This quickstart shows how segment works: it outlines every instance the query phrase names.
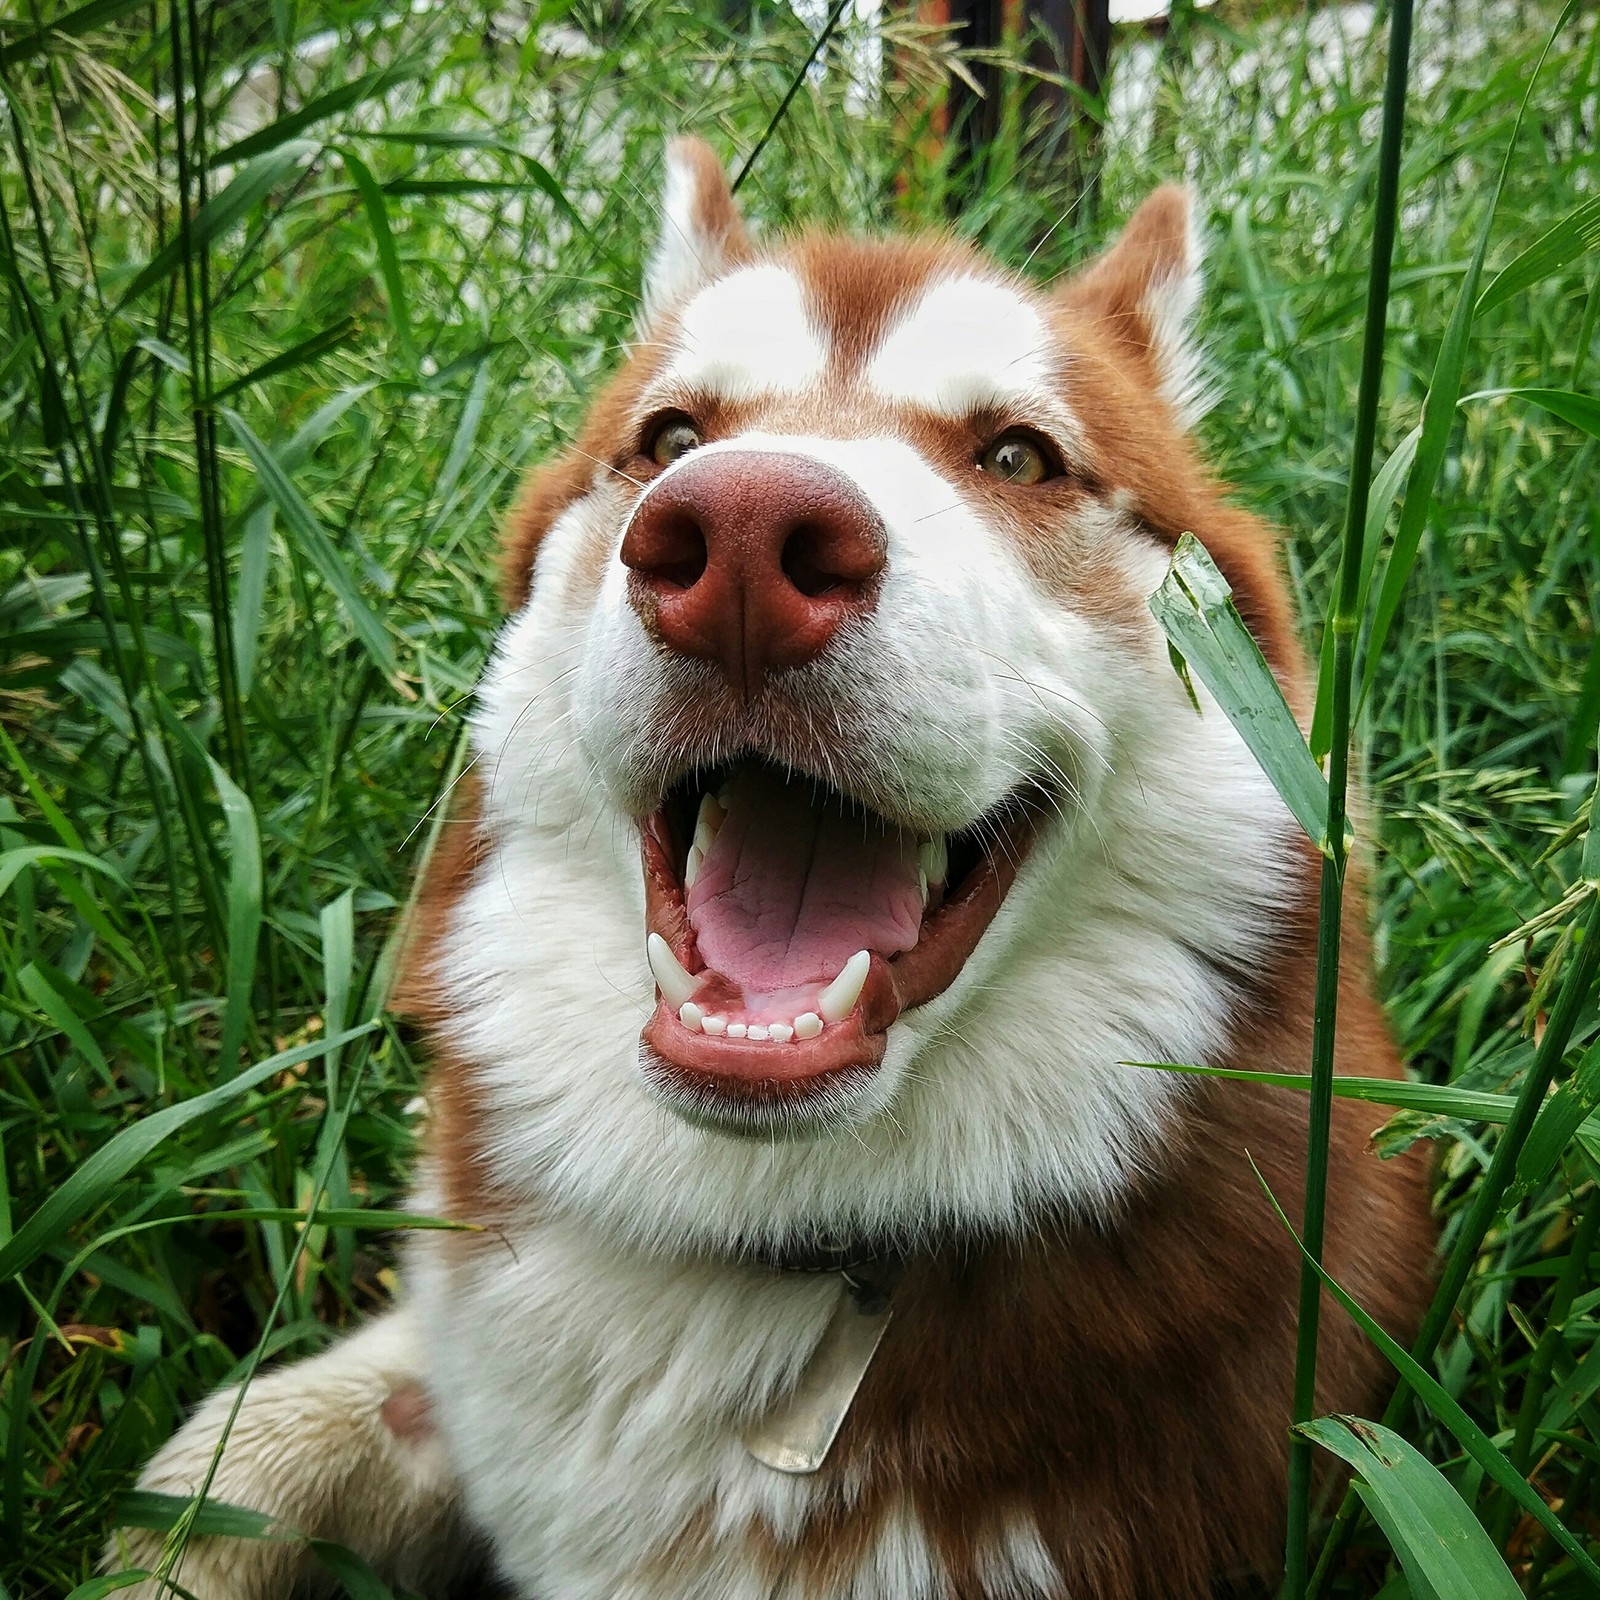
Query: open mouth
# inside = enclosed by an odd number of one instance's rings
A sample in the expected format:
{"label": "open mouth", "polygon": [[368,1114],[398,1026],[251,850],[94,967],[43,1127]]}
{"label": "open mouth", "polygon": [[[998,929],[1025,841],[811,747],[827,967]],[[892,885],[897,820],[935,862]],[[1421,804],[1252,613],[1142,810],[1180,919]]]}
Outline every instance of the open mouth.
{"label": "open mouth", "polygon": [[971,828],[949,835],[919,836],[816,779],[754,757],[680,779],[641,825],[647,908],[647,945],[660,999],[641,1035],[669,1089],[710,1112],[798,1109],[817,1096],[847,1088],[882,1062],[890,1027],[904,1011],[933,999],[954,981],[996,914],[1036,833],[1043,795],[1022,790]]}

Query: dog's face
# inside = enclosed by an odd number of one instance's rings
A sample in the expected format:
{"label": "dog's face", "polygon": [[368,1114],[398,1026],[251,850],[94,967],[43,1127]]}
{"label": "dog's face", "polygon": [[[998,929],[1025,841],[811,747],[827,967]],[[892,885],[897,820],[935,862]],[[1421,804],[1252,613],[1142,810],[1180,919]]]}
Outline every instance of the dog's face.
{"label": "dog's face", "polygon": [[[566,460],[535,481],[512,530],[513,611],[486,676],[474,729],[491,857],[464,898],[434,966],[454,1011],[457,1041],[495,1100],[504,1173],[606,1209],[625,1191],[631,1226],[757,1235],[1009,1218],[1034,1202],[1103,1202],[1127,1183],[1182,1089],[1119,1060],[1192,1058],[1219,1047],[1244,975],[1268,956],[1293,848],[1285,813],[1214,705],[1197,715],[1146,606],[1179,532],[1195,528],[1222,562],[1276,665],[1289,672],[1292,647],[1270,557],[1195,464],[1189,439],[1198,370],[1185,327],[1199,288],[1186,196],[1160,190],[1098,265],[1054,291],[1037,290],[955,242],[805,239],[758,250],[746,237],[720,170],[702,145],[672,149],[662,239],[650,272],[641,337]],[[659,1201],[640,1222],[640,1185]]]}

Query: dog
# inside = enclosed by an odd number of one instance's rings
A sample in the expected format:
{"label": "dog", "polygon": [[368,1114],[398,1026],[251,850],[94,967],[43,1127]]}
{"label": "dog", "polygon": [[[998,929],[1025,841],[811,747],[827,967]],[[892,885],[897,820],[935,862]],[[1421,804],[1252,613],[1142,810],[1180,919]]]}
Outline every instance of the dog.
{"label": "dog", "polygon": [[[210,1493],[354,1549],[397,1586],[441,1594],[481,1559],[512,1594],[546,1600],[1018,1600],[1190,1600],[1280,1565],[1299,1256],[1256,1176],[1298,1216],[1307,1105],[1302,1095],[1150,1069],[1153,1061],[1304,1071],[1310,1050],[1319,859],[1215,702],[1182,680],[1147,604],[1185,530],[1206,545],[1298,715],[1307,680],[1273,535],[1230,501],[1196,456],[1205,380],[1192,329],[1202,271],[1190,196],[1157,189],[1103,256],[1055,287],[1035,287],[950,237],[751,239],[712,151],[674,141],[637,340],[569,450],[531,478],[508,522],[504,623],[478,694],[470,778],[417,894],[398,994],[431,1040],[430,1126],[413,1206],[478,1228],[412,1236],[401,1304],[317,1357],[263,1376],[247,1391]],[[1372,1108],[1334,1104],[1326,1258],[1330,1271],[1399,1337],[1421,1317],[1433,1239],[1425,1165],[1371,1154]],[[273,1600],[319,1581],[303,1543],[195,1537],[177,1579],[202,1600]],[[1398,1077],[1401,1065],[1369,983],[1359,891],[1347,895],[1337,1071]],[[1352,1322],[1330,1310],[1322,1330],[1318,1407],[1371,1414],[1388,1374]],[[216,1395],[155,1458],[141,1487],[188,1493],[203,1479],[234,1396]],[[159,1535],[128,1534],[115,1557],[155,1567]]]}

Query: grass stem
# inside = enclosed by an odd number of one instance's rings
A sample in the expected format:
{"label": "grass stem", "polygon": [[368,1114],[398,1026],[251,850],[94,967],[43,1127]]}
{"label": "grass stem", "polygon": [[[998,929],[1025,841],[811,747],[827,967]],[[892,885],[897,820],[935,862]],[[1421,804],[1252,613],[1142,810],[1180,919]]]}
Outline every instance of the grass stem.
{"label": "grass stem", "polygon": [[[1347,859],[1346,827],[1351,702],[1365,528],[1382,377],[1410,51],[1412,0],[1396,0],[1390,16],[1388,69],[1385,87],[1359,389],[1337,586],[1327,623],[1333,634],[1328,819],[1321,879],[1304,1206],[1302,1230],[1308,1257],[1301,1270],[1292,1421],[1303,1424],[1314,1415],[1322,1284],[1311,1263],[1322,1259],[1337,1022],[1344,882]],[[1296,1600],[1304,1593],[1307,1579],[1313,1443],[1298,1431],[1290,1437],[1289,1506],[1285,1553],[1285,1595]]]}

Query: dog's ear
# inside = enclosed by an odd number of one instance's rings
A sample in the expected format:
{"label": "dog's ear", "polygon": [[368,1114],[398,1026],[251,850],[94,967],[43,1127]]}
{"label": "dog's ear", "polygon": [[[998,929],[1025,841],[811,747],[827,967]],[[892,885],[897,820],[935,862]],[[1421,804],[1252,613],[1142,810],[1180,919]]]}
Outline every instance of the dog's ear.
{"label": "dog's ear", "polygon": [[1169,185],[1156,189],[1136,211],[1115,243],[1088,267],[1073,275],[1057,292],[1062,303],[1099,320],[1111,336],[1133,346],[1151,362],[1159,391],[1171,406],[1180,426],[1187,429],[1203,415],[1212,397],[1205,380],[1201,351],[1193,336],[1193,321],[1203,286],[1202,255],[1193,195],[1183,187]]}
{"label": "dog's ear", "polygon": [[709,146],[698,138],[678,137],[668,143],[659,237],[646,269],[643,290],[643,322],[648,322],[716,276],[750,257],[749,239],[723,167]]}

